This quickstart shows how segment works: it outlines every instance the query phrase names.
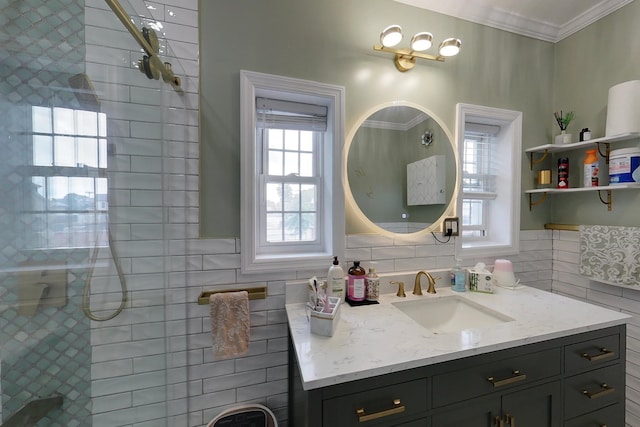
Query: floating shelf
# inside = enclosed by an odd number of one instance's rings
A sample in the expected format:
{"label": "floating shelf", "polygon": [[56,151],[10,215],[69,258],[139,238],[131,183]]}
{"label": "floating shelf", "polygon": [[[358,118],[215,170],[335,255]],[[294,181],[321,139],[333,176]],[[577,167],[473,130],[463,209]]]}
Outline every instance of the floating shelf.
{"label": "floating shelf", "polygon": [[[612,200],[611,191],[615,190],[630,189],[640,189],[640,183],[630,183],[628,184],[618,184],[606,186],[592,187],[579,187],[563,189],[551,188],[547,188],[526,190],[525,193],[529,195],[529,209],[531,210],[533,206],[540,204],[546,199],[547,194],[557,194],[577,192],[592,192],[597,191],[601,202],[607,205],[610,212],[612,209]],[[542,197],[537,200],[533,200],[533,194],[542,194]],[[606,200],[602,198],[601,192],[607,192],[607,196]]]}
{"label": "floating shelf", "polygon": [[528,153],[548,151],[550,153],[569,151],[596,145],[600,143],[609,143],[625,141],[637,138],[640,138],[640,133],[635,132],[633,133],[626,133],[608,137],[603,137],[586,141],[564,144],[547,144],[529,148],[524,151]]}
{"label": "floating shelf", "polygon": [[[542,162],[549,154],[568,151],[595,146],[598,146],[599,152],[605,159],[608,164],[609,150],[609,143],[626,141],[640,138],[640,132],[631,132],[607,137],[603,137],[586,141],[564,144],[546,144],[526,149],[525,152],[530,154],[530,166],[533,170],[533,165]],[[542,153],[542,156],[538,159],[534,160],[534,153]],[[600,149],[600,144],[605,144],[605,152],[603,153]]]}

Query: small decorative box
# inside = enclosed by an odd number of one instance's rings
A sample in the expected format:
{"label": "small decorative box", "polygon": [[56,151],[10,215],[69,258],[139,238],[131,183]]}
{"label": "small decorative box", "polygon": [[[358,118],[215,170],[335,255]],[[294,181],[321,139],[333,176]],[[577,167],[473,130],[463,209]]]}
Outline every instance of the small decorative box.
{"label": "small decorative box", "polygon": [[310,327],[311,333],[332,337],[338,324],[340,313],[340,298],[336,297],[328,297],[329,310],[317,311],[310,309]]}

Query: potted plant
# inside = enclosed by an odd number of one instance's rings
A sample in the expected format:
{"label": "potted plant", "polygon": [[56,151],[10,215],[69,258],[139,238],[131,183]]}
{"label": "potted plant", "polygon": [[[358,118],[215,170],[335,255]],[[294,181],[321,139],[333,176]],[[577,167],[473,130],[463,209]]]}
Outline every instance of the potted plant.
{"label": "potted plant", "polygon": [[572,135],[566,132],[568,126],[574,118],[575,116],[573,111],[570,111],[564,115],[561,109],[560,113],[554,111],[554,116],[557,123],[561,130],[561,134],[556,136],[555,140],[556,144],[561,143],[570,143],[572,140]]}

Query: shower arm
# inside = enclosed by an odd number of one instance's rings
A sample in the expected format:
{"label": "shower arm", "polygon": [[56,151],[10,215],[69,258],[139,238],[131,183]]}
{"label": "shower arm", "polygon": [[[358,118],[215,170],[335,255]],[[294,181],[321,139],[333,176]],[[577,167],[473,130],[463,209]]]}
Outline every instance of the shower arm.
{"label": "shower arm", "polygon": [[144,50],[153,64],[160,72],[165,82],[170,84],[176,89],[180,88],[181,83],[180,78],[174,75],[170,63],[164,63],[158,58],[157,54],[149,43],[131,21],[130,17],[121,5],[118,0],[105,0],[105,1],[133,37]]}

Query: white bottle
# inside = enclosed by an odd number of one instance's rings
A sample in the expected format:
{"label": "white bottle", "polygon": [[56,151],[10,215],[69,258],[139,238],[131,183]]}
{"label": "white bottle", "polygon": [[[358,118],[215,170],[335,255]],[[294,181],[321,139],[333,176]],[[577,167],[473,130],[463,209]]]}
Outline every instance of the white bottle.
{"label": "white bottle", "polygon": [[342,303],[344,300],[344,273],[343,269],[339,265],[338,257],[334,256],[333,264],[330,267],[328,271],[327,282],[327,296],[339,297]]}

